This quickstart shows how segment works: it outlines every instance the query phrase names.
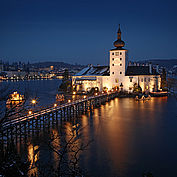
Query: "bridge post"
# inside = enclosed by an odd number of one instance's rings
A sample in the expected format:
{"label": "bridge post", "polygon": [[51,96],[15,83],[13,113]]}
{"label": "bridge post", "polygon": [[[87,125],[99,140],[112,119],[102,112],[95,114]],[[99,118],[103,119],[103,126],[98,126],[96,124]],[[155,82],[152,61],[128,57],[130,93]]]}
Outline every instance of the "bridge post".
{"label": "bridge post", "polygon": [[26,136],[27,138],[26,131],[26,120],[23,125],[24,125],[24,140],[26,143]]}
{"label": "bridge post", "polygon": [[46,124],[45,123],[45,116],[44,114],[42,118],[43,120],[43,131],[45,131]]}
{"label": "bridge post", "polygon": [[56,121],[56,125],[58,125],[58,111],[56,109],[55,113]]}
{"label": "bridge post", "polygon": [[62,108],[60,108],[60,124],[62,124]]}
{"label": "bridge post", "polygon": [[50,127],[50,113],[46,113],[48,114],[46,115],[48,120],[48,127],[47,127],[49,131]]}
{"label": "bridge post", "polygon": [[11,126],[10,128],[11,134],[10,132],[11,136],[11,143],[13,140],[13,126]]}

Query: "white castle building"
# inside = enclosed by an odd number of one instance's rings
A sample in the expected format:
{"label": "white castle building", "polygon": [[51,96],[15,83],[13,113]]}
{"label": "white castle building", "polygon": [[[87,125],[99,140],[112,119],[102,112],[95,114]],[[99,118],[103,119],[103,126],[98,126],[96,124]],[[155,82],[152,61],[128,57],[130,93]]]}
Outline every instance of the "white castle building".
{"label": "white castle building", "polygon": [[128,60],[128,50],[127,50],[123,48],[125,44],[121,39],[121,35],[120,24],[119,27],[117,34],[117,39],[114,43],[115,48],[110,50],[110,66],[93,66],[91,65],[85,68],[78,73],[74,76],[72,78],[72,82],[73,88],[77,91],[88,91],[92,88],[96,88],[100,91],[106,90],[110,90],[116,88],[120,90],[131,92],[133,92],[135,88],[135,87],[139,86],[139,89],[141,86],[142,92],[152,92],[160,90],[160,86],[161,80],[160,75],[158,71],[158,66],[155,68],[152,67],[152,64],[141,64],[135,63],[131,64]]}

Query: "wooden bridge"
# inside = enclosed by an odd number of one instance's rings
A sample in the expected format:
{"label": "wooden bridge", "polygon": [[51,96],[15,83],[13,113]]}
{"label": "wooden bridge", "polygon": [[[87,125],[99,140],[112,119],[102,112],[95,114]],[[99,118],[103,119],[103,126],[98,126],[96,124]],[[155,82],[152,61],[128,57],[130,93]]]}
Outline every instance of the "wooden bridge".
{"label": "wooden bridge", "polygon": [[118,92],[113,92],[108,94],[106,93],[94,96],[92,96],[63,104],[59,106],[47,108],[43,110],[33,113],[33,114],[20,117],[10,120],[4,123],[1,128],[0,135],[0,142],[2,146],[2,147],[7,146],[9,142],[15,142],[23,140],[26,141],[28,136],[31,134],[34,135],[34,133],[37,134],[43,129],[44,130],[52,125],[57,124],[55,125],[61,124],[63,120],[64,121],[70,120],[88,112],[88,111],[92,111],[93,109],[118,96]]}

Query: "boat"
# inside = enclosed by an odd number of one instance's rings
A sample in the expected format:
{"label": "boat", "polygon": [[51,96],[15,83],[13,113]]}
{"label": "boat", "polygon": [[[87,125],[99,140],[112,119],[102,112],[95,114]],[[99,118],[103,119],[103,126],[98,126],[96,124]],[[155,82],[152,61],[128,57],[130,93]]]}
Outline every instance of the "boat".
{"label": "boat", "polygon": [[56,97],[56,101],[61,101],[59,102],[64,101],[64,95],[62,94],[57,94]]}
{"label": "boat", "polygon": [[14,92],[13,93],[9,95],[9,99],[7,100],[6,105],[11,105],[18,104],[24,101],[24,95],[21,95],[16,91]]}
{"label": "boat", "polygon": [[151,96],[149,95],[147,96],[143,95],[140,97],[137,95],[135,98],[136,101],[140,101],[151,100]]}

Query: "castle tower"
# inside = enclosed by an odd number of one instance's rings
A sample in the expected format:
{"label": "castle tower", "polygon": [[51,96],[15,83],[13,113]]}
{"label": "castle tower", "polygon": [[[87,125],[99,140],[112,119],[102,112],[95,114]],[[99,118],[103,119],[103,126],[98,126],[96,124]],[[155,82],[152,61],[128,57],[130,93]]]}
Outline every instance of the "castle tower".
{"label": "castle tower", "polygon": [[126,46],[125,45],[124,41],[121,40],[121,34],[120,25],[119,23],[119,28],[117,34],[117,39],[114,43],[115,48],[110,50],[110,79],[112,83],[112,87],[116,87],[123,88],[123,84],[125,79],[125,74],[128,62],[128,56],[127,58],[128,51],[122,47]]}

